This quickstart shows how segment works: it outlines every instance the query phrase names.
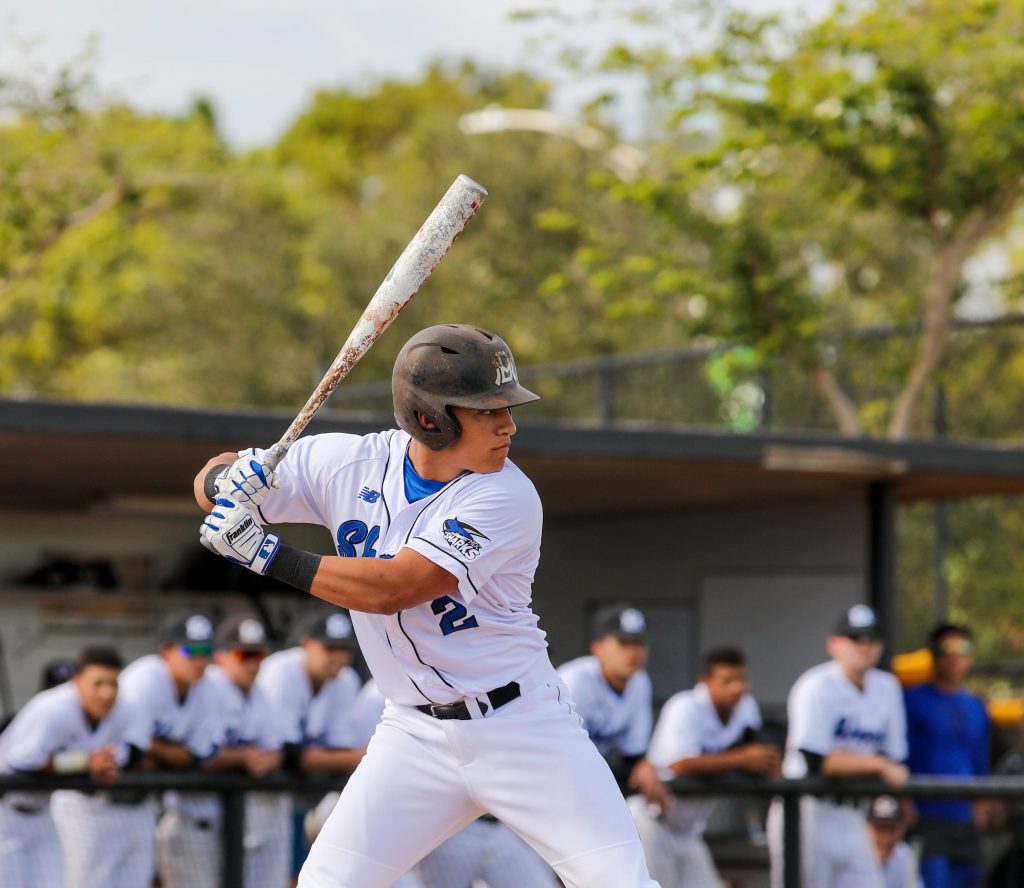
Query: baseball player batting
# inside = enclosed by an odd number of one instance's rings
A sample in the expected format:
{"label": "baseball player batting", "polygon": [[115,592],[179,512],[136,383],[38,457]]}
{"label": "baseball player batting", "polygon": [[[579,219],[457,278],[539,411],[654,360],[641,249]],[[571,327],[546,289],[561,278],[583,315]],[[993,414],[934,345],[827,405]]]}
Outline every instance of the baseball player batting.
{"label": "baseball player batting", "polygon": [[[209,514],[200,531],[204,543],[227,558],[350,610],[361,650],[388,702],[380,726],[312,849],[299,877],[299,888],[372,888],[390,885],[436,845],[485,812],[498,817],[531,844],[570,888],[649,888],[653,886],[629,812],[608,769],[588,737],[547,654],[545,637],[531,608],[531,585],[539,559],[542,519],[540,499],[528,478],[507,457],[516,426],[510,409],[538,399],[519,383],[512,352],[498,335],[468,325],[442,325],[423,330],[408,341],[398,355],[393,374],[394,410],[400,429],[360,436],[329,434],[299,438],[274,474],[264,470],[261,451],[238,459],[230,452],[213,458],[195,477],[196,500]],[[321,556],[289,547],[264,523],[300,522],[324,525],[332,533],[337,555]],[[218,489],[235,491],[236,500],[218,494]]]}

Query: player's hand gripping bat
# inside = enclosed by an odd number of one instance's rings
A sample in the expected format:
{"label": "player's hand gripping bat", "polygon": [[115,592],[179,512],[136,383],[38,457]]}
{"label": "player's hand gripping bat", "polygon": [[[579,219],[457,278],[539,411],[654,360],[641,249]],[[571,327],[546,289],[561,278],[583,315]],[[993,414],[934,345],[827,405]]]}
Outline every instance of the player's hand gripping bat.
{"label": "player's hand gripping bat", "polygon": [[267,472],[272,471],[281,462],[291,445],[300,435],[324,401],[388,327],[399,313],[418,291],[487,196],[487,190],[465,175],[459,175],[431,213],[396,262],[368,304],[342,348],[322,379],[280,440],[269,449],[263,461]]}

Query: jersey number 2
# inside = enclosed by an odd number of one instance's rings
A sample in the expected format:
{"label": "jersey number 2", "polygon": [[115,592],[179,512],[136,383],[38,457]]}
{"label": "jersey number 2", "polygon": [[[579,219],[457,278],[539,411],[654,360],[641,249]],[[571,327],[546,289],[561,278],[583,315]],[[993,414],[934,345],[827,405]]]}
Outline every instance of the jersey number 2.
{"label": "jersey number 2", "polygon": [[435,600],[431,604],[432,612],[436,615],[443,615],[439,624],[443,635],[446,636],[460,630],[479,627],[475,616],[469,616],[466,607],[448,596],[444,596]]}

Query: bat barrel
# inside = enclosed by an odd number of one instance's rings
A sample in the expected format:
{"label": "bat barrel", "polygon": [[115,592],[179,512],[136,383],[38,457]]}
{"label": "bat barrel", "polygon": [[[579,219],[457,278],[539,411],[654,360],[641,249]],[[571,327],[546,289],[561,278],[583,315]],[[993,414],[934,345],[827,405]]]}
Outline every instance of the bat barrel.
{"label": "bat barrel", "polygon": [[468,176],[460,174],[433,210],[395,263],[360,317],[341,350],[305,405],[283,436],[268,452],[264,463],[271,469],[275,468],[285,456],[290,446],[300,435],[321,405],[418,291],[488,195],[487,190]]}

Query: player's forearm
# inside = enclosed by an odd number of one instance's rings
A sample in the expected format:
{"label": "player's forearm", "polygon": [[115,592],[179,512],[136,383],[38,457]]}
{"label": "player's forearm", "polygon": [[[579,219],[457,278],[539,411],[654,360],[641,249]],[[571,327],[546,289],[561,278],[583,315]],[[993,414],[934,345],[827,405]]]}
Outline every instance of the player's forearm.
{"label": "player's forearm", "polygon": [[456,592],[458,587],[455,577],[411,549],[402,549],[394,559],[368,558],[350,558],[338,556],[325,556],[321,559],[310,589],[312,595],[339,606],[366,613],[389,615]]}
{"label": "player's forearm", "polygon": [[324,773],[341,773],[348,774],[355,770],[365,753],[365,749],[336,749],[320,747],[307,747],[303,751],[300,761],[300,771],[307,774]]}
{"label": "player's forearm", "polygon": [[151,742],[148,754],[151,759],[158,767],[178,769],[184,769],[192,767],[195,763],[195,758],[189,749],[184,744],[156,739]]}
{"label": "player's forearm", "polygon": [[836,777],[881,777],[890,763],[888,759],[883,756],[872,754],[862,754],[844,750],[837,750],[826,755],[822,761],[820,772],[822,776]]}
{"label": "player's forearm", "polygon": [[203,762],[201,766],[203,770],[216,771],[244,770],[246,764],[249,747],[239,746],[222,748],[215,756]]}
{"label": "player's forearm", "polygon": [[726,750],[721,752],[704,754],[676,761],[670,766],[675,777],[691,777],[708,776],[737,770],[742,767],[741,756],[737,750]]}

